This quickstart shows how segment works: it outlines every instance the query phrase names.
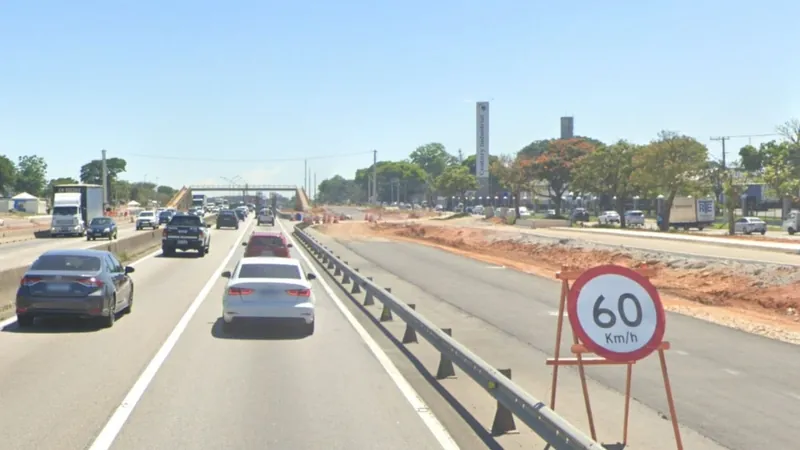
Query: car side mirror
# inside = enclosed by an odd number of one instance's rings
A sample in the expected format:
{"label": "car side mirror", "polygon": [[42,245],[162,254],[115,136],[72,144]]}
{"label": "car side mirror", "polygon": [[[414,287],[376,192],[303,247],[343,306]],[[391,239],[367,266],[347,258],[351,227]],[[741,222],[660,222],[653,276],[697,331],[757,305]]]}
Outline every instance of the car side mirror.
{"label": "car side mirror", "polygon": [[314,280],[318,277],[316,275],[312,273],[308,273],[307,275],[307,279],[310,280]]}
{"label": "car side mirror", "polygon": [[245,247],[247,247],[248,243],[246,242],[242,242],[242,246]]}
{"label": "car side mirror", "polygon": [[221,273],[221,277],[226,278],[230,278],[232,274],[231,273],[230,271],[225,271]]}
{"label": "car side mirror", "polygon": [[135,268],[131,266],[126,266],[124,269],[125,274],[129,274],[135,272]]}

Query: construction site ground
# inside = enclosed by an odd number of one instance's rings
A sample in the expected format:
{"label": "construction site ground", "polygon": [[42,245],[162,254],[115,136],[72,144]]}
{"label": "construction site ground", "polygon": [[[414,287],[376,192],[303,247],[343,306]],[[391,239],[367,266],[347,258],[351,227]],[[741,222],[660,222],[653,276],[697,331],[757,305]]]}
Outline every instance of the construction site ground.
{"label": "construction site ground", "polygon": [[420,243],[472,258],[552,279],[561,266],[583,269],[604,264],[615,264],[633,267],[644,263],[658,269],[658,275],[651,280],[659,290],[666,309],[763,336],[800,345],[800,316],[798,312],[800,275],[794,266],[714,258],[686,257],[667,252],[628,249],[576,239],[559,239],[536,236],[524,229],[498,225],[496,220],[469,217],[449,220],[409,217],[408,212],[364,211],[381,217],[375,224],[361,220],[322,225],[318,229],[338,239],[349,240],[386,239]]}

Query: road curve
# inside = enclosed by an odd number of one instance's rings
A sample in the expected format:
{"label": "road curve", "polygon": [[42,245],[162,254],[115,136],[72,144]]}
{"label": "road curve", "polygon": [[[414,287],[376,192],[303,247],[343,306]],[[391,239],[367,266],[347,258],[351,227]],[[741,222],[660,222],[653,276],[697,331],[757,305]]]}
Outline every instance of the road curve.
{"label": "road curve", "polygon": [[[242,255],[240,241],[253,227],[213,232],[211,252],[203,259],[190,254],[167,259],[155,254],[136,263],[134,275],[136,295],[132,314],[121,317],[113,328],[99,330],[73,322],[51,322],[23,333],[14,323],[6,324],[0,335],[0,432],[3,450],[64,449],[88,448],[145,449],[348,448],[427,449],[444,448],[413,408],[326,291],[315,284],[318,306],[318,322],[315,336],[296,339],[289,329],[278,328],[265,335],[255,330],[233,339],[220,334],[218,320],[224,280],[217,277],[222,270],[231,269]],[[119,410],[118,406],[141,386],[142,374],[170,336],[175,344],[155,372],[143,395]],[[120,411],[129,407],[122,421],[114,422]],[[182,319],[190,308],[197,308],[195,315]],[[186,319],[183,334],[173,332]]]}

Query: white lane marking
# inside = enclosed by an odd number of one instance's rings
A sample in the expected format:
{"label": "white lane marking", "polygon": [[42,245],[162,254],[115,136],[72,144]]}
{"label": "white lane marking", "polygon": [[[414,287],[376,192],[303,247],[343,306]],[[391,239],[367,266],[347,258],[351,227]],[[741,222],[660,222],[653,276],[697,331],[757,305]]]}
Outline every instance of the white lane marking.
{"label": "white lane marking", "polygon": [[788,392],[787,395],[795,399],[796,400],[800,400],[800,395],[793,392]]}
{"label": "white lane marking", "polygon": [[484,268],[489,269],[504,269],[507,267],[500,265],[502,266],[487,266]]}
{"label": "white lane marking", "polygon": [[675,353],[682,356],[688,356],[689,354],[688,352],[680,350],[675,350]]}
{"label": "white lane marking", "polygon": [[125,424],[137,404],[167,358],[197,311],[219,279],[222,273],[238,249],[250,226],[248,225],[244,229],[223,261],[190,305],[156,354],[147,366],[92,444],[88,450],[108,450]]}
{"label": "white lane marking", "polygon": [[282,223],[278,221],[278,225],[293,243],[298,252],[310,269],[317,277],[316,281],[321,285],[340,311],[371,351],[386,372],[434,436],[443,449],[450,450],[460,450],[457,444],[444,426],[432,412],[424,401],[404,377],[386,354],[347,308],[342,301],[323,278],[315,265],[299,246],[292,234],[287,232]]}
{"label": "white lane marking", "polygon": [[[559,314],[558,311],[550,311],[547,313],[549,316],[558,317]],[[563,314],[564,317],[568,317],[568,315],[567,311],[564,311]]]}
{"label": "white lane marking", "polygon": [[[160,254],[161,250],[159,249],[136,260],[127,265],[134,267],[139,264]],[[0,321],[0,331],[7,326],[12,324],[17,321],[16,316],[9,317],[11,318]]]}
{"label": "white lane marking", "polygon": [[726,369],[728,368],[722,370],[726,371],[725,372],[731,375],[736,376],[740,375],[741,373],[737,371],[730,369]]}

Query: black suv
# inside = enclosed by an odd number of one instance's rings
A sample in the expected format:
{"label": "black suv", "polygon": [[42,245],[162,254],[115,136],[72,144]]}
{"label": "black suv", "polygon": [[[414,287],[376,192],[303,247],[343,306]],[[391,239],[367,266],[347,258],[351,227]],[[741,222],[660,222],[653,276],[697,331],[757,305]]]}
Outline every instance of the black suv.
{"label": "black suv", "polygon": [[216,221],[216,230],[224,227],[238,229],[239,227],[239,219],[234,211],[230,210],[223,210],[218,213]]}
{"label": "black suv", "polygon": [[205,224],[202,218],[188,214],[181,213],[174,216],[167,225],[163,231],[162,244],[162,251],[165,256],[173,256],[177,250],[185,251],[190,250],[196,250],[201,258],[209,252],[211,239],[210,232],[210,225]]}
{"label": "black suv", "polygon": [[589,212],[583,208],[575,208],[572,213],[572,222],[589,222],[590,218]]}

